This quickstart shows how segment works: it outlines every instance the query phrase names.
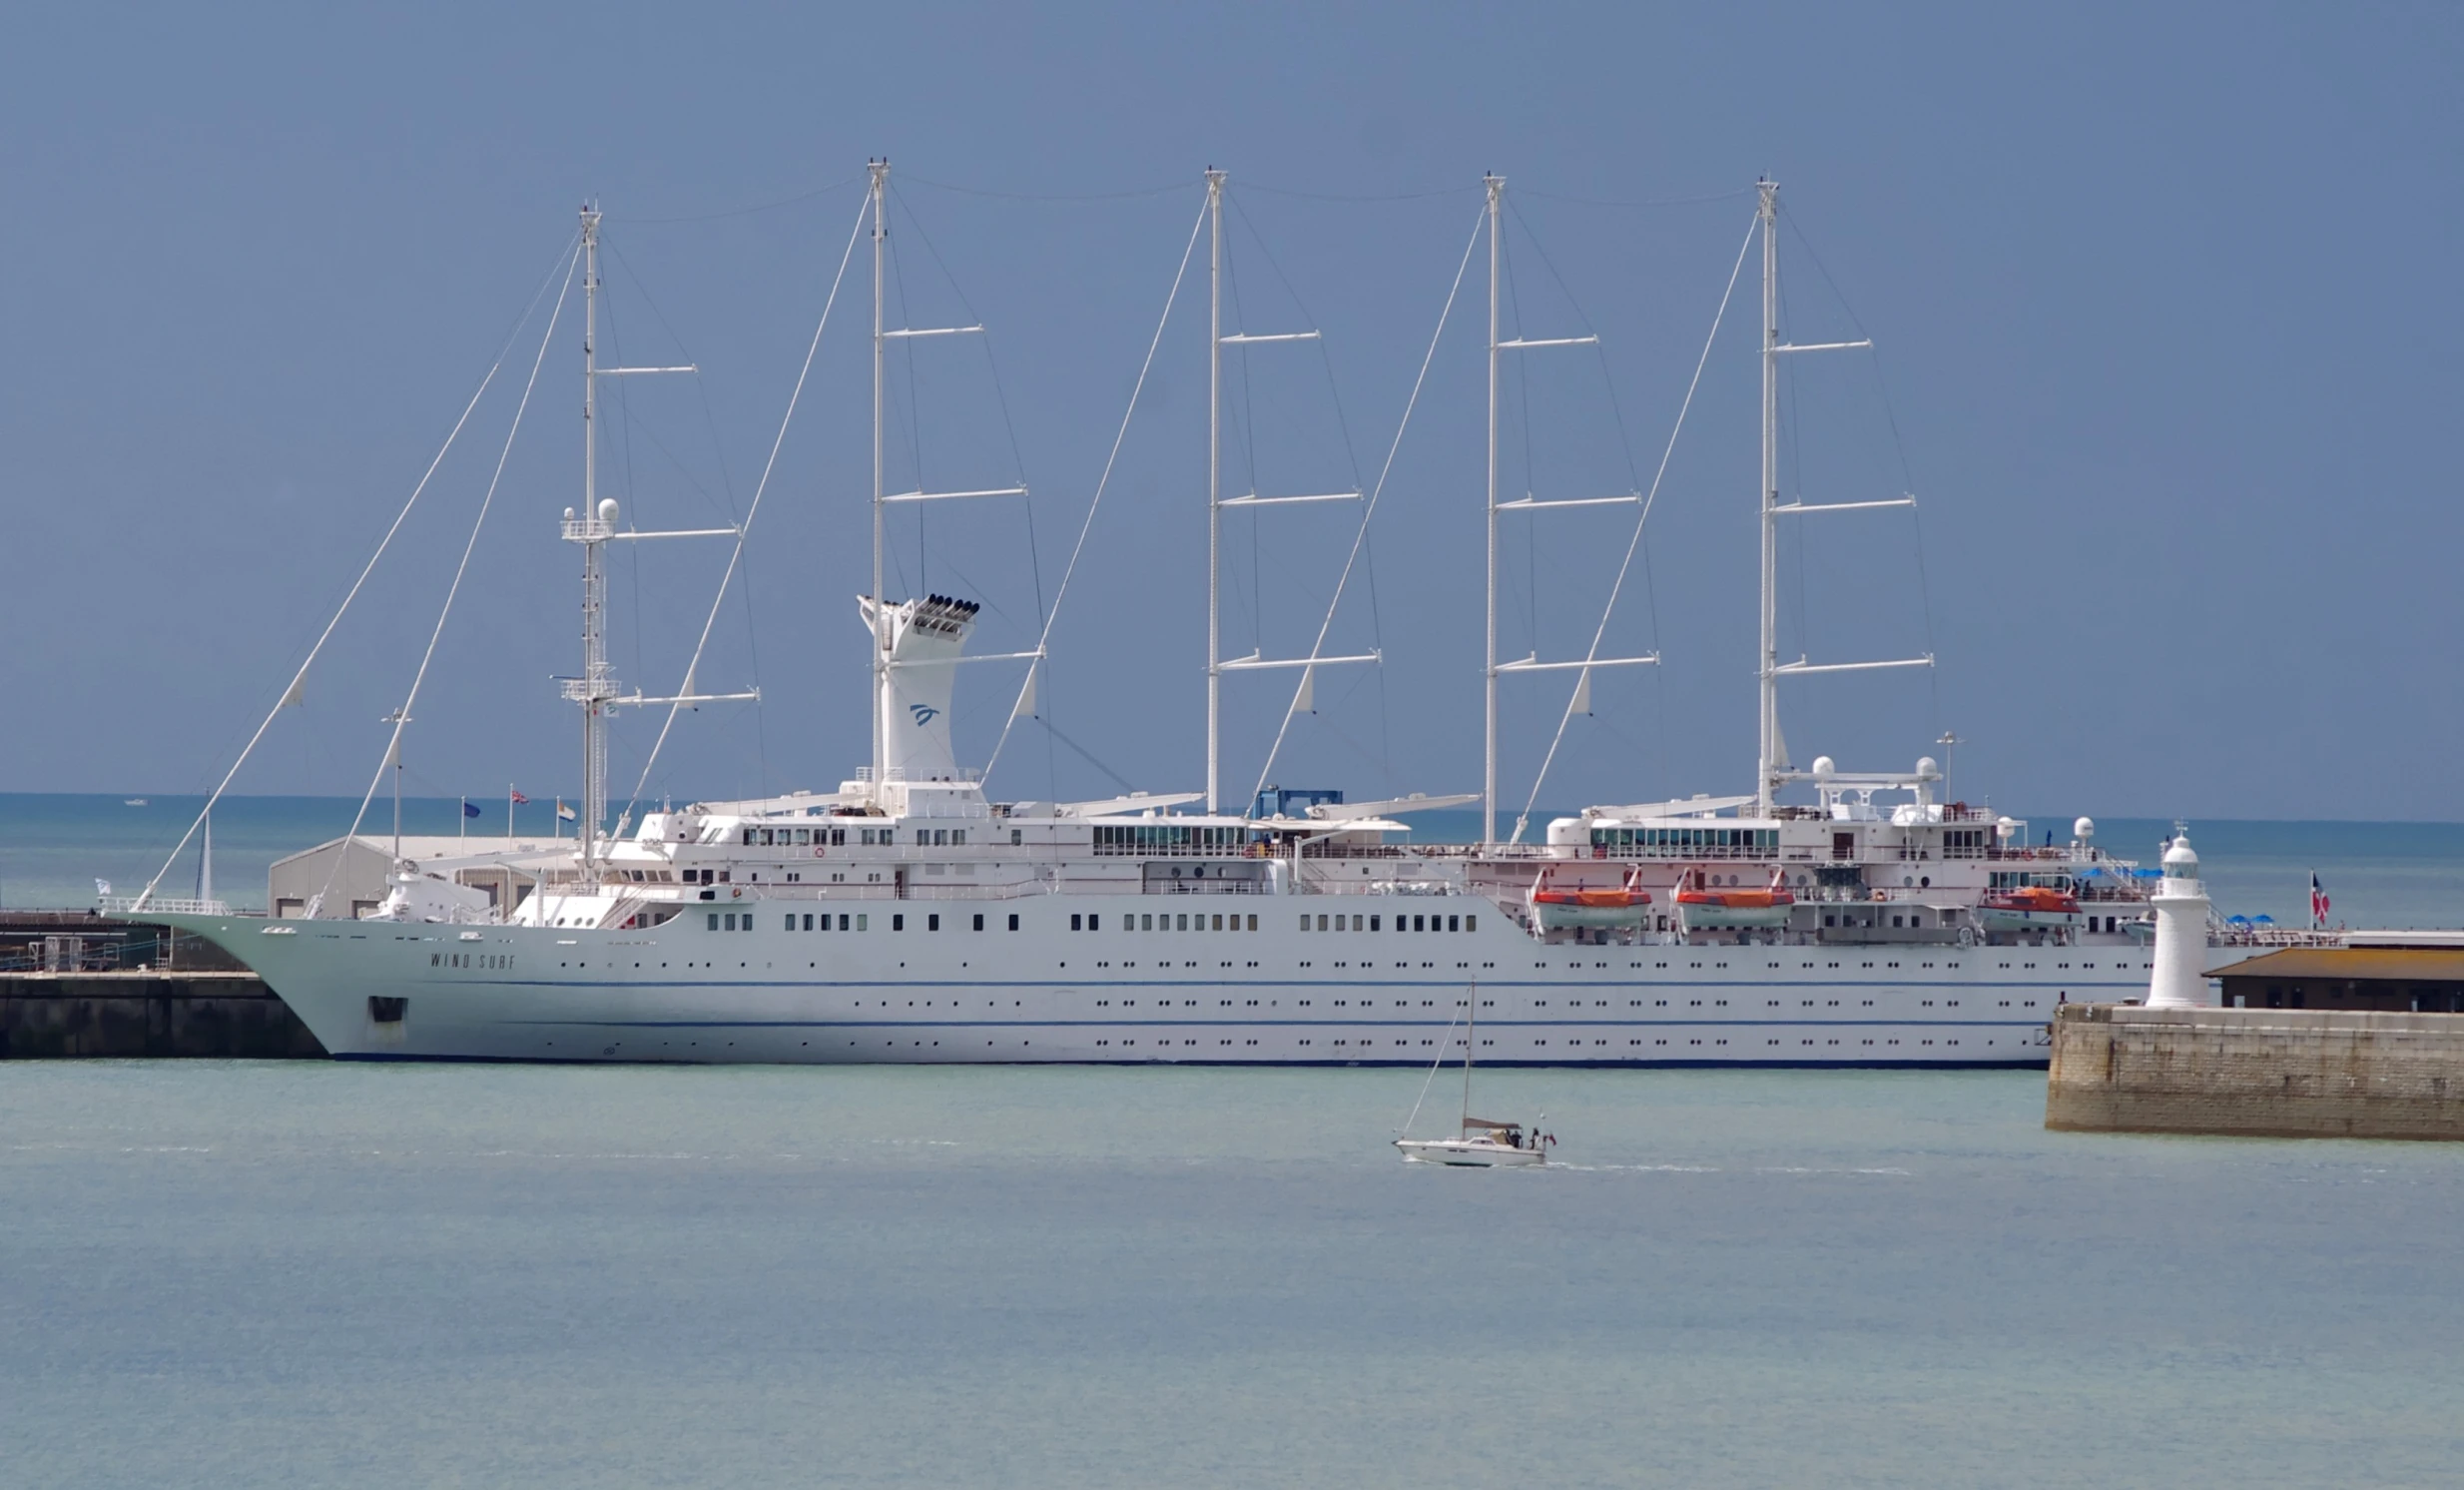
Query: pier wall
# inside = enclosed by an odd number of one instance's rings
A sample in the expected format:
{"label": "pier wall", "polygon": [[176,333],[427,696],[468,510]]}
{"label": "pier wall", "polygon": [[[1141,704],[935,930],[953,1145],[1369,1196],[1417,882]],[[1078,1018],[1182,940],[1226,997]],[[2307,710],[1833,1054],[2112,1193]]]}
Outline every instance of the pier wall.
{"label": "pier wall", "polygon": [[327,1053],[296,1015],[253,974],[242,972],[166,973],[144,972],[84,973],[0,973],[0,1060],[122,1058],[323,1059]]}
{"label": "pier wall", "polygon": [[2124,1005],[2070,1005],[2056,1012],[2048,1084],[2046,1126],[2053,1129],[2248,1135],[2464,1139],[2464,1015],[2272,1009],[2154,1009]]}

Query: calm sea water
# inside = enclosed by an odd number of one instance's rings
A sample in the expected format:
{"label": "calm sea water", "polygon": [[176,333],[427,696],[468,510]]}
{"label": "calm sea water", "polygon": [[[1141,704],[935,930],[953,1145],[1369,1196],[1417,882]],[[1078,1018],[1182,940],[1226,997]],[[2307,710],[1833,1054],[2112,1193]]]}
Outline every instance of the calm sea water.
{"label": "calm sea water", "polygon": [[[2371,927],[2464,926],[2464,824],[2216,821],[2189,825],[2213,896],[2223,914],[2270,915],[2283,924],[2308,925],[2308,875],[2318,871],[2332,896],[2335,921]],[[0,908],[54,908],[92,905],[97,878],[131,894],[160,870],[204,804],[202,797],[152,796],[139,808],[118,797],[0,793]],[[347,832],[357,801],[322,797],[239,797],[225,800],[215,815],[217,893],[242,909],[264,909],[267,870],[275,859]],[[2098,843],[2153,867],[2167,824],[2152,820],[2100,819]],[[404,801],[405,833],[455,834],[465,822],[458,800],[417,798]],[[1413,815],[1421,841],[1460,842],[1478,838],[1478,813],[1458,810]],[[516,831],[544,838],[552,831],[552,800],[517,808]],[[193,843],[162,885],[167,894],[189,895],[195,886],[197,849]],[[495,798],[466,824],[475,833],[502,833],[507,804]],[[388,798],[372,805],[362,832],[390,832],[392,807]],[[2067,837],[2070,814],[2035,819],[2035,838],[2050,828]]]}
{"label": "calm sea water", "polygon": [[1547,1118],[1564,1163],[1543,1172],[1488,1173],[1403,1166],[1385,1145],[1422,1082],[1403,1071],[547,1069],[195,1063],[21,1064],[0,1069],[0,1373],[6,1388],[5,1482],[31,1486],[2447,1486],[2464,1476],[2464,1412],[2457,1399],[2464,1152],[2446,1145],[2107,1137],[2045,1133],[2042,1078],[2024,1074],[1499,1073],[1481,1079],[1480,1107]]}

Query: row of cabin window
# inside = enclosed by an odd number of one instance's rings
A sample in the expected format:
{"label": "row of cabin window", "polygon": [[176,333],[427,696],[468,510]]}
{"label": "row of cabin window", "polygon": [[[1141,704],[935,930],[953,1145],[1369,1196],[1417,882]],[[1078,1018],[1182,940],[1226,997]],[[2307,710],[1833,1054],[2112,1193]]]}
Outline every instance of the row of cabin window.
{"label": "row of cabin window", "polygon": [[[833,931],[831,913],[785,913],[783,929],[789,932]],[[708,929],[712,931],[752,931],[754,926],[754,913],[708,913]],[[869,913],[839,913],[836,919],[836,931],[869,931]],[[941,916],[937,913],[926,914],[926,931],[940,931]],[[978,932],[985,930],[985,915],[976,912],[971,918],[971,929]],[[901,913],[891,916],[891,930],[904,932],[906,916]],[[1011,912],[1007,917],[1007,931],[1020,931],[1020,916]]]}
{"label": "row of cabin window", "polygon": [[[1205,913],[1123,913],[1120,917],[1121,929],[1126,932],[1145,931],[1259,931],[1259,918],[1256,914],[1247,915],[1245,928],[1241,914],[1214,914],[1211,918]],[[1073,914],[1070,919],[1070,930],[1101,930],[1101,913],[1090,913],[1083,916]]]}
{"label": "row of cabin window", "polygon": [[1590,834],[1594,847],[1621,849],[1650,848],[1709,848],[1777,850],[1778,830],[1772,829],[1686,828],[1621,829],[1594,828]]}
{"label": "row of cabin window", "polygon": [[1206,826],[1155,824],[1130,824],[1126,825],[1098,825],[1093,828],[1092,843],[1096,849],[1175,848],[1238,848],[1246,845],[1250,837],[1245,829],[1234,826]]}
{"label": "row of cabin window", "polygon": [[[742,845],[746,847],[787,847],[846,846],[848,831],[844,828],[746,828],[742,829]],[[918,847],[965,846],[967,840],[967,829],[917,828],[914,841]],[[860,846],[895,846],[897,830],[887,827],[858,829]],[[1013,831],[1013,843],[1019,836]]]}
{"label": "row of cabin window", "polygon": [[[847,841],[845,828],[747,828],[742,829],[742,845],[747,847],[845,845]],[[864,843],[871,843],[873,830],[864,830]]]}
{"label": "row of cabin window", "polygon": [[[1477,915],[1397,915],[1394,930],[1399,933],[1407,931],[1477,932]],[[1377,914],[1349,916],[1349,926],[1346,916],[1320,914],[1313,917],[1305,912],[1300,919],[1300,931],[1381,931],[1383,917]]]}

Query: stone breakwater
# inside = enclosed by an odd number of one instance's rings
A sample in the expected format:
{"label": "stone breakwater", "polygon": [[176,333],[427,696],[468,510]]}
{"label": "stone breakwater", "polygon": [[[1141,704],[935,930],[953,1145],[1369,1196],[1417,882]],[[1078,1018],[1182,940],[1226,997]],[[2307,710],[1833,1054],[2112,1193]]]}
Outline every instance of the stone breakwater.
{"label": "stone breakwater", "polygon": [[2235,1135],[2464,1139],[2464,1015],[2265,1009],[2152,1009],[2125,1005],[2070,1005],[2059,1010],[2054,1025],[2045,1123],[2051,1129]]}
{"label": "stone breakwater", "polygon": [[295,1014],[252,973],[69,972],[0,974],[0,1059],[180,1058],[271,1059],[321,1059],[327,1053]]}

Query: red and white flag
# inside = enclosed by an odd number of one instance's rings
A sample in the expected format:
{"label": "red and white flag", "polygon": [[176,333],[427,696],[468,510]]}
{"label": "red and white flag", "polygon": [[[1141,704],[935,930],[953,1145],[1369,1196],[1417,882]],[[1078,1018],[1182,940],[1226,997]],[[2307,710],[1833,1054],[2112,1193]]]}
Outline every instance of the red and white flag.
{"label": "red and white flag", "polygon": [[2323,930],[2326,926],[2331,903],[2315,871],[2310,875],[2310,906],[2313,928]]}
{"label": "red and white flag", "polygon": [[509,801],[515,804],[526,804],[531,800],[517,790],[509,789]]}

